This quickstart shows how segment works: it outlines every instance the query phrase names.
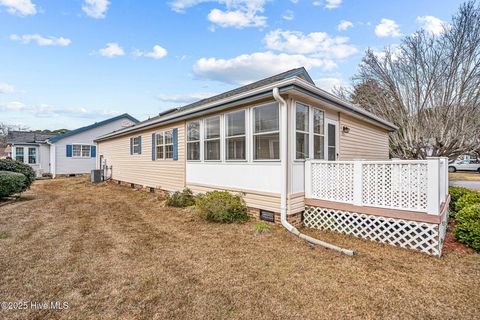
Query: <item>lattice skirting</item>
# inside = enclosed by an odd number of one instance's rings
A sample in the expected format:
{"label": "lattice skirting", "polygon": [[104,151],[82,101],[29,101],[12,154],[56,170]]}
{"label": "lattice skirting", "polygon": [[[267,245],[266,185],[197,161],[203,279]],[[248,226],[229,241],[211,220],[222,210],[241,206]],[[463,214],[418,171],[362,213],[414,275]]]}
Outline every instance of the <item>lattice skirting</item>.
{"label": "lattice skirting", "polygon": [[448,217],[448,213],[444,215],[444,219],[440,224],[436,224],[391,218],[325,208],[306,206],[304,214],[304,225],[311,228],[334,231],[370,240],[410,249],[418,250],[422,252],[436,256],[441,256],[446,230]]}

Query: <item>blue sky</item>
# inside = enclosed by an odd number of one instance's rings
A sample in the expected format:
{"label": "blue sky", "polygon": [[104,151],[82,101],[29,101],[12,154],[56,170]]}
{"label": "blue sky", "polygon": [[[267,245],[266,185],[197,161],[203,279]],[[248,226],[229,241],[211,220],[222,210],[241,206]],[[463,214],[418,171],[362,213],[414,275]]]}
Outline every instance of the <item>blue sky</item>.
{"label": "blue sky", "polygon": [[174,0],[170,1],[106,0],[0,0],[0,122],[37,129],[75,128],[125,112],[143,120],[168,108],[185,104],[297,66],[305,66],[319,87],[329,90],[335,85],[348,84],[367,47],[380,51],[383,47],[398,44],[401,38],[423,27],[433,33],[442,32],[442,23],[447,23],[462,1],[454,0],[370,0],[277,1],[259,0]]}

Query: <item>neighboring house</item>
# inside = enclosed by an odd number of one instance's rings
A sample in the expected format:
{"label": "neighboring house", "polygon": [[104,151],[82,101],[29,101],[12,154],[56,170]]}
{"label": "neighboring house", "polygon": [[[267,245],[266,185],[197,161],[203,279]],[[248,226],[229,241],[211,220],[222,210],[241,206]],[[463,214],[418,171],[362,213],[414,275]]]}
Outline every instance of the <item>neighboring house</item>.
{"label": "neighboring house", "polygon": [[88,173],[96,167],[96,148],[94,139],[102,135],[131,126],[139,121],[127,114],[123,114],[112,118],[59,135],[41,134],[35,132],[15,131],[9,131],[7,138],[7,143],[11,148],[11,157],[19,161],[29,164],[36,172],[38,176],[48,173],[54,177],[58,175],[70,175]]}
{"label": "neighboring house", "polygon": [[297,68],[182,107],[167,111],[154,118],[97,138],[99,162],[112,180],[138,187],[176,191],[188,187],[197,193],[213,190],[225,190],[243,193],[250,215],[262,219],[281,223],[297,235],[292,224],[343,232],[373,240],[440,255],[446,225],[448,202],[448,183],[447,160],[443,158],[414,161],[389,161],[389,132],[398,129],[395,125],[318,88],[304,68]]}

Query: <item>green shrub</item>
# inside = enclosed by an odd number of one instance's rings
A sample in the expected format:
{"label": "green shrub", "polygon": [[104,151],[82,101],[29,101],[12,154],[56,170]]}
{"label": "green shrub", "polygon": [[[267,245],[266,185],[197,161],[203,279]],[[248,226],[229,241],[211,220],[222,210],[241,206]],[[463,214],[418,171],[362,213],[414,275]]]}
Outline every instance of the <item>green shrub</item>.
{"label": "green shrub", "polygon": [[166,203],[168,206],[177,207],[187,207],[195,205],[195,197],[190,189],[186,188],[182,191],[178,191],[174,193],[168,197]]}
{"label": "green shrub", "polygon": [[254,230],[258,233],[268,233],[270,231],[271,227],[268,223],[264,222],[259,222],[254,225]]}
{"label": "green shrub", "polygon": [[455,205],[458,200],[462,197],[467,194],[474,193],[471,190],[463,187],[449,187],[449,192],[451,199],[449,206],[451,210],[455,211]]}
{"label": "green shrub", "polygon": [[471,205],[478,204],[480,204],[480,193],[476,192],[472,192],[464,195],[459,199],[456,201],[455,206],[455,211],[458,212],[467,207]]}
{"label": "green shrub", "polygon": [[21,162],[15,160],[5,159],[1,159],[0,162],[0,171],[6,171],[15,172],[23,174],[26,178],[24,183],[24,187],[22,191],[26,190],[31,186],[34,181],[36,177],[35,171],[28,165]]}
{"label": "green shrub", "polygon": [[456,216],[457,222],[454,233],[455,237],[459,242],[463,243],[479,252],[480,250],[480,202],[466,207],[459,211]]}
{"label": "green shrub", "polygon": [[208,221],[212,222],[227,223],[248,221],[249,217],[247,213],[247,207],[241,196],[224,191],[213,191],[197,197],[196,208],[200,215]]}
{"label": "green shrub", "polygon": [[26,178],[23,174],[14,172],[4,171],[0,171],[0,198],[8,197],[14,194],[20,193],[24,191],[25,184]]}

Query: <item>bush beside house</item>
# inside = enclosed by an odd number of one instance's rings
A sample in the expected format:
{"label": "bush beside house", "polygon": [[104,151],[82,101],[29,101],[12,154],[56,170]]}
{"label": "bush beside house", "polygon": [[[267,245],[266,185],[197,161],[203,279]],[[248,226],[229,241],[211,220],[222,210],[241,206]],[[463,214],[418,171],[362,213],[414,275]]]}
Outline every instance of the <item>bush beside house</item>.
{"label": "bush beside house", "polygon": [[16,194],[23,192],[26,184],[26,176],[20,173],[7,171],[0,171],[0,198],[4,198]]}
{"label": "bush beside house", "polygon": [[458,241],[480,252],[480,193],[464,188],[454,187],[450,187],[449,191],[451,198],[451,202],[450,207],[452,215],[456,220],[454,232],[455,238]]}
{"label": "bush beside house", "polygon": [[4,171],[15,172],[22,174],[25,176],[24,186],[22,190],[22,192],[27,190],[32,184],[34,181],[36,177],[35,171],[28,165],[18,161],[9,159],[1,159],[0,162],[0,171]]}
{"label": "bush beside house", "polygon": [[196,203],[196,208],[200,215],[208,221],[222,223],[243,222],[248,220],[249,218],[247,211],[247,207],[241,196],[236,194],[232,194],[226,191],[212,191],[205,194],[197,196]]}

